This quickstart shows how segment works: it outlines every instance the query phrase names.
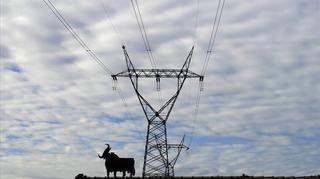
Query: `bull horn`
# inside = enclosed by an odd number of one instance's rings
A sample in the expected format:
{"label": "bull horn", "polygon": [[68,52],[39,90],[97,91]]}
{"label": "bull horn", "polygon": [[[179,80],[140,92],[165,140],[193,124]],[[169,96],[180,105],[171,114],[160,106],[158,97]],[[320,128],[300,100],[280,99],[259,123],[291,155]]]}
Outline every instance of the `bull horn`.
{"label": "bull horn", "polygon": [[109,144],[104,144],[108,146],[107,148],[111,149]]}

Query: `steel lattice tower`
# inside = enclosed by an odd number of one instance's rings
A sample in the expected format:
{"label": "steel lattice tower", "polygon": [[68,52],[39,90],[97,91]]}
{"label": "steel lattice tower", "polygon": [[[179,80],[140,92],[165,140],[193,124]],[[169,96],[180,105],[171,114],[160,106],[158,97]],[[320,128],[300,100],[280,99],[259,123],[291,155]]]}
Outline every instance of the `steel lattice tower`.
{"label": "steel lattice tower", "polygon": [[[122,46],[127,67],[127,70],[111,76],[116,84],[117,80],[117,77],[129,77],[143,110],[148,123],[147,130],[144,159],[142,177],[152,177],[156,176],[169,177],[174,176],[174,166],[182,149],[188,149],[188,147],[183,144],[184,140],[184,136],[179,144],[167,144],[167,136],[166,123],[183,86],[187,78],[198,78],[202,84],[203,76],[197,74],[189,70],[189,69],[194,47],[190,51],[181,69],[135,69],[133,64],[124,46]],[[160,90],[160,78],[177,78],[177,89],[173,96],[158,110],[153,107],[142,95],[139,91],[138,84],[138,79],[143,78],[156,78],[157,90]],[[170,159],[169,158],[169,151],[174,149],[176,150],[176,156]]]}

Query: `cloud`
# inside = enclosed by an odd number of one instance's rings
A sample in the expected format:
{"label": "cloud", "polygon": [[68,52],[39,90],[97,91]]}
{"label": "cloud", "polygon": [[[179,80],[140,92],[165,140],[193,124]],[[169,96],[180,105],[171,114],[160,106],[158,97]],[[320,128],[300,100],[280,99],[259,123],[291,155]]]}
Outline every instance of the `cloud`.
{"label": "cloud", "polygon": [[[240,175],[244,173],[251,175],[312,175],[319,174],[319,134],[320,122],[319,71],[320,39],[318,18],[320,5],[318,1],[282,1],[278,2],[262,1],[243,2],[228,0],[225,5],[220,27],[205,78],[205,90],[201,95],[200,107],[196,121],[194,115],[198,81],[193,79],[187,81],[178,99],[168,122],[168,130],[169,142],[179,142],[186,133],[186,144],[190,145],[190,150],[181,154],[175,169],[176,175]],[[1,178],[71,178],[81,172],[91,176],[105,176],[104,162],[96,156],[104,151],[104,143],[110,143],[114,152],[122,157],[135,157],[137,174],[141,176],[146,130],[146,121],[136,96],[128,79],[119,78],[118,82],[126,102],[127,108],[116,90],[112,92],[112,82],[110,76],[101,69],[79,45],[44,4],[39,1],[22,2],[14,0],[3,3],[1,19],[0,89],[1,111],[1,144],[0,148],[1,164]],[[195,30],[196,1],[189,0],[183,3],[176,1],[139,1],[141,11],[154,55],[159,68],[180,68],[194,43],[195,47],[191,70],[200,74],[206,52],[217,1],[199,1],[199,25]],[[126,69],[121,43],[125,44],[130,57],[136,68],[151,68],[149,63],[129,1],[103,1],[117,32],[115,33],[103,9],[100,1],[62,1],[54,0],[53,2],[77,33],[107,66],[115,73]],[[140,88],[147,99],[158,108],[158,95],[155,91],[155,80],[140,80]],[[176,80],[161,80],[161,95],[167,100],[175,91]]]}

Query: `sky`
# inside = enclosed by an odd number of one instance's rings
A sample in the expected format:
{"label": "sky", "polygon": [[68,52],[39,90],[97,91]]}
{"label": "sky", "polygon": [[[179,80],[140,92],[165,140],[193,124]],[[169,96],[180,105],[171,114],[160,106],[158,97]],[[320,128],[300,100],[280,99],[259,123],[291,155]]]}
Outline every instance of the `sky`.
{"label": "sky", "polygon": [[[316,175],[320,173],[320,82],[320,0],[285,0],[279,1],[257,0],[246,1],[226,0],[217,36],[204,81],[204,88],[199,105],[198,114],[195,116],[198,82],[195,78],[187,80],[168,121],[168,139],[170,143],[177,143],[186,134],[186,144],[191,148],[181,154],[175,168],[175,175],[180,176],[243,175],[274,175],[287,176]],[[81,47],[41,0],[22,1],[18,0],[5,1],[1,0],[0,80],[1,128],[0,163],[0,179],[17,178],[21,179],[42,178],[72,178],[80,172],[90,176],[106,176],[104,161],[97,157],[105,148],[105,143],[110,143],[112,150],[121,157],[135,157],[137,175],[141,176],[147,122],[129,80],[125,78],[117,79],[125,100],[124,104],[119,91],[112,90],[112,79]],[[196,24],[197,0],[164,0],[160,1],[138,0],[151,48],[158,68],[180,68],[192,46],[195,46],[190,70],[200,74],[203,66],[218,0],[199,0],[198,26]],[[125,70],[126,66],[121,44],[125,45],[130,57],[136,68],[151,68],[139,31],[131,4],[129,0],[94,0],[90,1],[52,0],[56,7],[78,34],[111,71],[115,73]],[[141,81],[140,88],[144,96],[155,106],[160,106],[157,96],[155,80]],[[162,79],[161,84],[161,95],[167,100],[176,88],[176,81]],[[106,7],[109,17],[107,17],[102,4]]]}

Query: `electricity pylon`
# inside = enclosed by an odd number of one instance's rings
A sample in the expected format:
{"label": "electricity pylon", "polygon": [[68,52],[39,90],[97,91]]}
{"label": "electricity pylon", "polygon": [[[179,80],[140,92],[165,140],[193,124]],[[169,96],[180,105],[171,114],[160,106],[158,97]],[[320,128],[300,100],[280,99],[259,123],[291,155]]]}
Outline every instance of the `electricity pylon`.
{"label": "electricity pylon", "polygon": [[[129,77],[133,86],[135,92],[139,100],[148,123],[147,130],[144,159],[142,176],[145,177],[156,177],[154,176],[170,177],[174,176],[174,166],[179,156],[182,149],[188,149],[188,147],[184,145],[184,136],[179,144],[167,144],[167,136],[166,123],[183,86],[183,85],[187,78],[199,78],[201,86],[203,80],[203,76],[197,74],[189,70],[189,69],[194,47],[190,51],[181,69],[136,69],[133,64],[124,46],[122,46],[127,67],[128,69],[112,76],[115,85],[117,81],[117,77]],[[157,90],[160,90],[160,78],[177,78],[177,89],[173,96],[157,111],[142,95],[139,90],[138,79],[143,78],[156,78]],[[169,158],[169,153],[172,149],[176,149],[176,156],[170,159]]]}

